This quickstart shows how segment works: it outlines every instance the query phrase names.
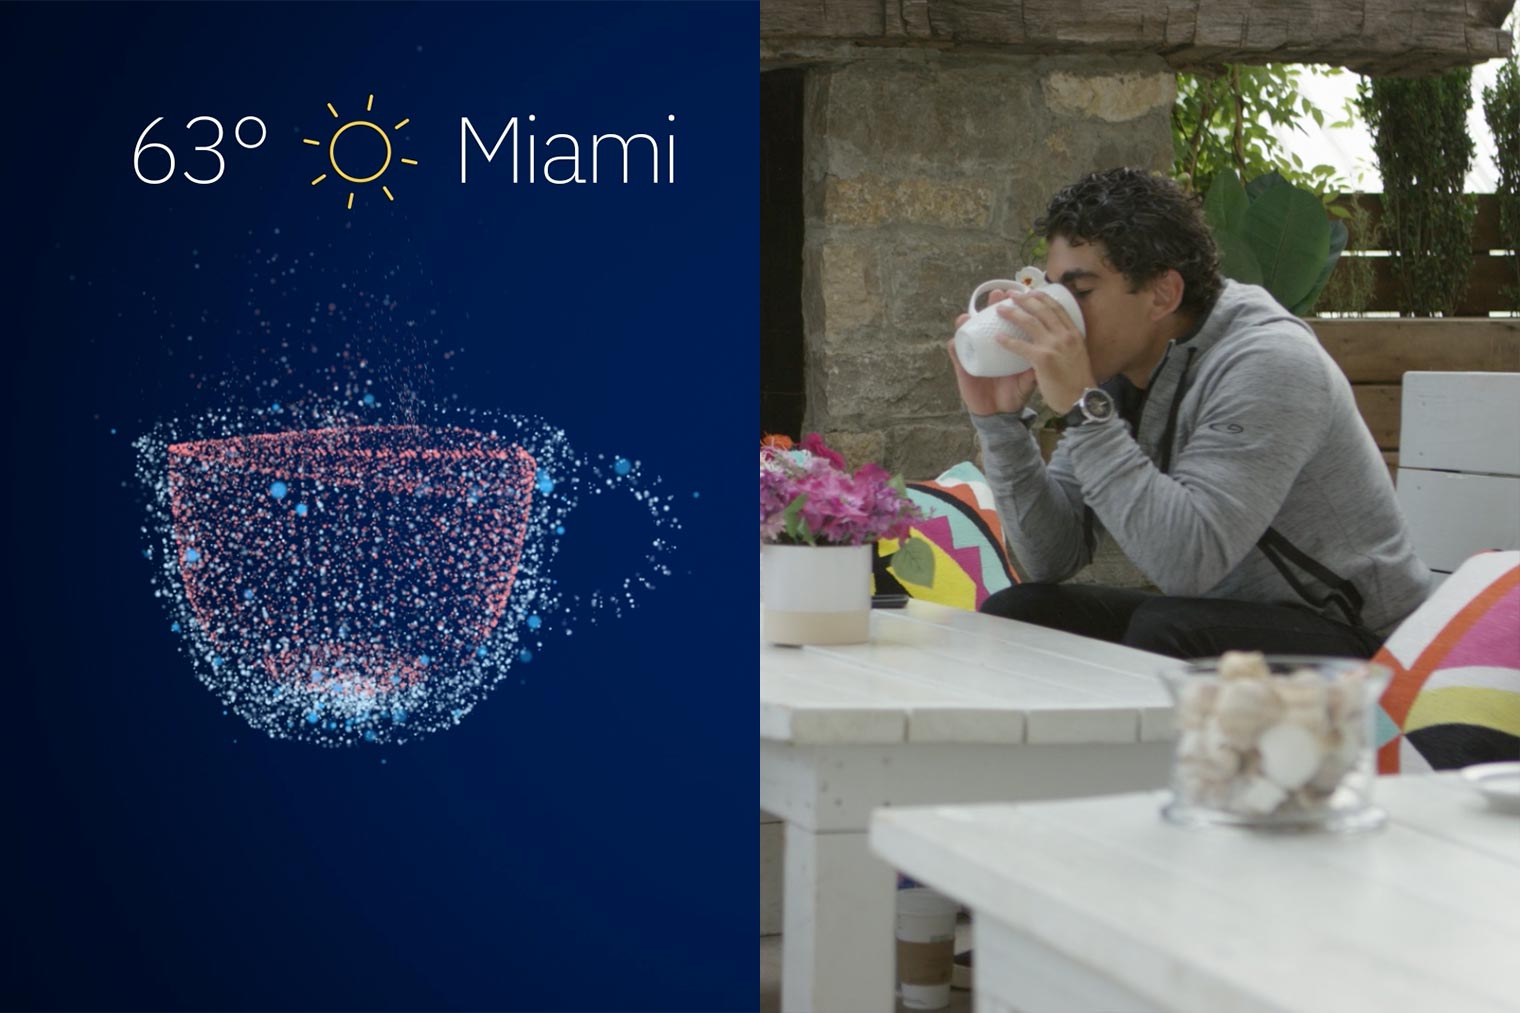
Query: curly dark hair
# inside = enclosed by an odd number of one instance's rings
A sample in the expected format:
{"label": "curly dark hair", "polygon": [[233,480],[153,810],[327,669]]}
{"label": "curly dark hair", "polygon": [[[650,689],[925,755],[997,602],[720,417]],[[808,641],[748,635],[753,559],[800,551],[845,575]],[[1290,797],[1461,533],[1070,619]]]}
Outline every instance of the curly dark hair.
{"label": "curly dark hair", "polygon": [[1047,239],[1060,237],[1075,245],[1102,241],[1106,251],[1106,260],[1129,280],[1133,291],[1172,268],[1177,270],[1185,283],[1181,307],[1196,314],[1209,310],[1221,289],[1218,248],[1204,218],[1201,201],[1169,179],[1140,168],[1124,167],[1092,173],[1059,191],[1033,228]]}

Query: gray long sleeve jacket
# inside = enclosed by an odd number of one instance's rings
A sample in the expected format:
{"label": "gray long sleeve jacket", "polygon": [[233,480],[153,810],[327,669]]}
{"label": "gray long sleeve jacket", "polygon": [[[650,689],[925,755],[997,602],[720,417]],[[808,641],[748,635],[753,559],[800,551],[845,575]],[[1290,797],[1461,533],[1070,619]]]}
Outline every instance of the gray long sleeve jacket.
{"label": "gray long sleeve jacket", "polygon": [[1089,562],[1098,537],[1106,533],[1164,594],[1306,605],[1384,636],[1425,599],[1431,585],[1430,571],[1417,558],[1384,461],[1357,410],[1348,382],[1306,325],[1259,287],[1228,281],[1199,330],[1185,343],[1172,343],[1151,376],[1136,433],[1123,421],[1077,427],[1064,436],[1046,467],[1033,436],[1015,413],[972,417],[981,439],[986,472],[1010,548],[1034,582],[1063,581]]}

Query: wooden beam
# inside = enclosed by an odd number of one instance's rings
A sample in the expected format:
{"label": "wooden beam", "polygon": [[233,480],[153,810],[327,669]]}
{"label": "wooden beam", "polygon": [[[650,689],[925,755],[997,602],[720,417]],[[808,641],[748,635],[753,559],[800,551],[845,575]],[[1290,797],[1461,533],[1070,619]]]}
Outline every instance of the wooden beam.
{"label": "wooden beam", "polygon": [[1401,384],[1363,384],[1353,386],[1353,393],[1360,413],[1378,446],[1381,450],[1397,450],[1399,446],[1401,401]]}
{"label": "wooden beam", "polygon": [[1520,372],[1520,319],[1451,319],[1407,318],[1399,319],[1309,319],[1322,345],[1354,384],[1377,383],[1399,383],[1406,371],[1481,371]]}
{"label": "wooden beam", "polygon": [[1511,36],[1500,27],[1515,0],[1216,0],[1106,0],[1076,4],[1067,0],[760,0],[761,40],[832,40],[903,45],[998,47],[1006,52],[1039,55],[1104,52],[1157,52],[1180,69],[1231,62],[1286,62],[1342,65],[1363,73],[1413,75],[1480,63],[1511,54]]}

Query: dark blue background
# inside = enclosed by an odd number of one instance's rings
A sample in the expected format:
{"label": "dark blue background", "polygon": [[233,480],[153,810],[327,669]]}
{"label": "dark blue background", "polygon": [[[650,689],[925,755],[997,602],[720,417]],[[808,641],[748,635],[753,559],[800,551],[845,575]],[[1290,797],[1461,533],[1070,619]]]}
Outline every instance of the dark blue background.
{"label": "dark blue background", "polygon": [[[4,1006],[25,1008],[730,1009],[756,1005],[753,486],[757,296],[755,8],[751,5],[5,7],[4,12],[6,289],[6,552]],[[214,409],[232,388],[197,381],[267,361],[248,313],[255,300],[278,328],[346,277],[416,313],[439,401],[541,415],[563,425],[577,450],[633,455],[685,497],[674,577],[640,599],[638,612],[553,642],[455,729],[398,748],[334,750],[268,739],[250,729],[198,683],[151,594],[130,440],[160,420]],[[458,183],[459,116],[468,114],[486,138],[531,112],[539,133],[665,132],[676,113],[676,184],[513,185],[502,157]],[[321,154],[297,140],[330,132],[329,100],[349,119],[373,91],[377,115],[414,120],[397,149],[422,165],[387,173],[395,204],[367,189],[347,213],[343,183],[310,186]],[[263,117],[270,139],[254,152],[223,141],[228,168],[218,184],[145,186],[131,173],[131,149],[146,124],[197,175],[213,164],[183,123],[201,115]],[[557,571],[562,583],[605,584],[632,559],[608,504],[583,506]],[[270,252],[300,257],[301,273],[268,286]],[[327,328],[298,369],[315,368],[342,334]]]}

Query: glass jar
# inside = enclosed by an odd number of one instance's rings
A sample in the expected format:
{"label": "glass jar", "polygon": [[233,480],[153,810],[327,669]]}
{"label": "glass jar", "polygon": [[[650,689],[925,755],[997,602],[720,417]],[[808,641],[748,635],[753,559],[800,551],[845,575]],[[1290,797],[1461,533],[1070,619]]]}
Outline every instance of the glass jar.
{"label": "glass jar", "polygon": [[1162,810],[1166,820],[1186,826],[1229,825],[1272,830],[1319,830],[1351,832],[1381,827],[1387,816],[1371,803],[1376,776],[1374,723],[1378,702],[1392,675],[1386,667],[1351,658],[1279,656],[1230,651],[1220,658],[1178,663],[1160,673],[1176,704],[1177,742],[1170,781],[1174,799]]}

